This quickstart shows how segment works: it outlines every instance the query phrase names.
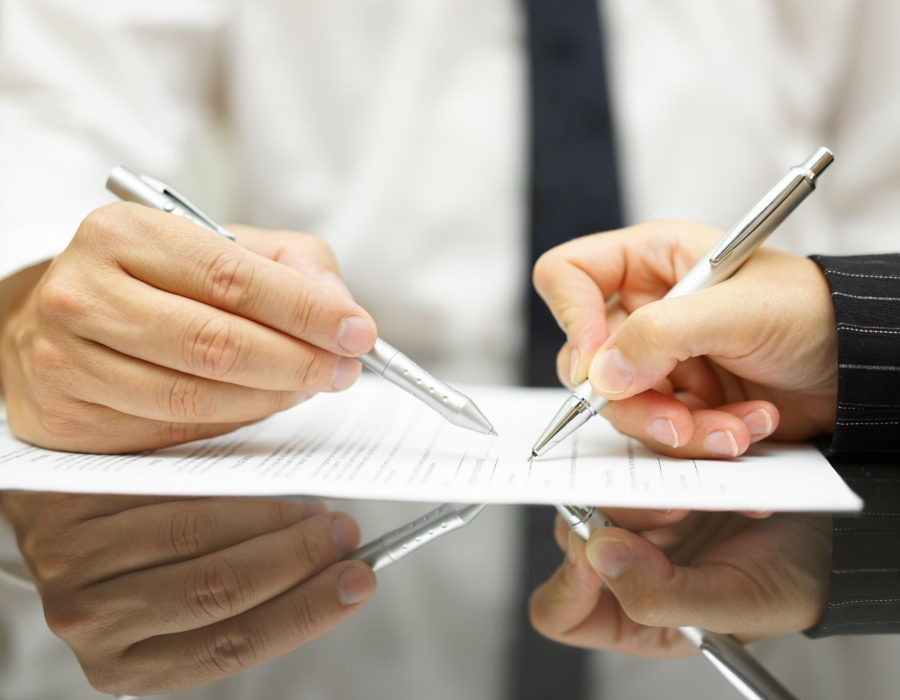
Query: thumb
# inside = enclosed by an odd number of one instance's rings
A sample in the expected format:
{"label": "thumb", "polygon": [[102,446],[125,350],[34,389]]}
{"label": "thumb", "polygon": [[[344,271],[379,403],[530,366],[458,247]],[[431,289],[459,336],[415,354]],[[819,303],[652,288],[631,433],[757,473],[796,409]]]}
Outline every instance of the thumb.
{"label": "thumb", "polygon": [[693,357],[710,356],[745,356],[758,346],[760,336],[751,311],[743,315],[722,310],[736,309],[727,283],[683,297],[665,298],[644,305],[634,310],[610,338],[602,346],[591,362],[588,376],[595,391],[609,399],[622,399],[635,395],[653,387],[670,374],[678,363]]}
{"label": "thumb", "polygon": [[698,626],[713,630],[728,631],[756,599],[748,588],[747,581],[727,568],[723,571],[714,567],[674,566],[663,552],[643,537],[619,528],[610,528],[592,536],[586,547],[586,556],[590,564],[613,594],[627,617],[638,624],[654,627]]}

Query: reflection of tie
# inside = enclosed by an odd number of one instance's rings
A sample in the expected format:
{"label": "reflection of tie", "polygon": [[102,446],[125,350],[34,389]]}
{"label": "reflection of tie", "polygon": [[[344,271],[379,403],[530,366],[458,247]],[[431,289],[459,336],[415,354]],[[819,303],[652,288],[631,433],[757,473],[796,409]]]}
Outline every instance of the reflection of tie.
{"label": "reflection of tie", "polygon": [[[531,83],[531,171],[530,212],[532,261],[549,248],[577,236],[622,226],[615,167],[599,17],[595,0],[524,0],[527,17]],[[532,631],[526,621],[516,636],[510,697],[519,700],[558,698],[573,700],[585,696],[585,651],[549,642]],[[525,376],[528,384],[558,386],[554,362],[564,337],[539,297],[532,291],[529,299],[528,336],[529,343]],[[546,579],[564,558],[552,537],[554,510],[544,507],[525,508],[527,521],[523,571],[525,595]],[[525,597],[519,609],[524,619]]]}

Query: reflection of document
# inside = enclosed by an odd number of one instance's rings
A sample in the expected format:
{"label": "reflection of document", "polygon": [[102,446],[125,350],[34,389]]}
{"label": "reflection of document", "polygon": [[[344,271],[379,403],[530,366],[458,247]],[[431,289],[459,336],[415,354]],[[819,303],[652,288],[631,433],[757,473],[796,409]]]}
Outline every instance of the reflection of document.
{"label": "reflection of document", "polygon": [[0,425],[0,489],[202,495],[308,495],[376,500],[536,503],[572,502],[606,506],[684,507],[700,509],[851,510],[862,506],[858,498],[847,488],[818,451],[811,447],[768,444],[754,448],[751,455],[734,461],[695,461],[664,458],[618,433],[599,417],[578,433],[569,445],[561,444],[545,458],[528,463],[531,442],[558,405],[563,391],[481,386],[465,388],[497,428],[500,437],[492,438],[454,427],[397,388],[365,375],[354,388],[339,394],[322,395],[260,423],[217,438],[135,455],[105,456],[50,452],[14,441],[4,423]]}

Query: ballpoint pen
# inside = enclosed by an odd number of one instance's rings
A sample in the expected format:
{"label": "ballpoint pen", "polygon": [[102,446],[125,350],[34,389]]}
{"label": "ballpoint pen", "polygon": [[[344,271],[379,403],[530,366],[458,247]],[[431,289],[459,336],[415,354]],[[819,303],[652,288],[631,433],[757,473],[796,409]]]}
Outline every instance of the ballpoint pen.
{"label": "ballpoint pen", "polygon": [[[802,164],[791,169],[714,247],[707,256],[701,258],[668,293],[667,297],[681,296],[708,287],[733,275],[772,232],[814,188],[817,178],[834,159],[830,149],[820,147]],[[788,699],[793,697],[734,637],[710,632],[696,627],[685,626],[678,629],[732,684],[746,698],[759,700]],[[593,417],[605,400],[593,392],[587,380],[577,387],[536,442],[529,459],[542,455]],[[556,509],[573,530],[587,540],[592,532],[612,525],[611,520],[598,508],[558,504]]]}
{"label": "ballpoint pen", "polygon": [[[735,273],[772,232],[799,204],[815,187],[816,180],[833,160],[833,154],[828,148],[820,147],[802,164],[794,167],[736,224],[730,229],[708,254],[699,260],[667,294],[666,298],[681,296],[706,288],[726,279]],[[590,382],[586,380],[574,389],[532,447],[530,459],[543,455],[595,416],[606,400],[593,391]]]}
{"label": "ballpoint pen", "polygon": [[[453,424],[485,434],[496,434],[491,424],[470,398],[429,373],[383,339],[378,338],[370,352],[358,358],[364,366],[407,392],[433,409]],[[121,165],[111,171],[106,184],[108,189],[122,199],[184,217],[205,228],[233,241],[233,234],[219,225],[186,198],[169,186],[149,176],[136,174]]]}

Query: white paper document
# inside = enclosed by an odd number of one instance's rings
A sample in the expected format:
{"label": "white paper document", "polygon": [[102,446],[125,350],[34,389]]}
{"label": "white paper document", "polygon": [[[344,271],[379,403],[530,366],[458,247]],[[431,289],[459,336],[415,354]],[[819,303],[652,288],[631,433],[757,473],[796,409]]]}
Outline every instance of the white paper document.
{"label": "white paper document", "polygon": [[863,505],[813,446],[763,443],[738,460],[680,460],[662,456],[615,431],[605,420],[597,417],[543,458],[528,462],[531,445],[565,397],[566,391],[486,386],[462,387],[498,429],[499,437],[483,436],[454,426],[393,385],[366,374],[354,387],[342,393],[321,395],[259,423],[223,436],[145,453],[113,456],[55,452],[27,446],[12,437],[5,423],[0,424],[0,488],[105,493],[208,495],[298,495],[373,500],[401,500],[431,502],[557,503],[664,508],[835,511],[859,509]]}

